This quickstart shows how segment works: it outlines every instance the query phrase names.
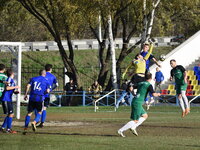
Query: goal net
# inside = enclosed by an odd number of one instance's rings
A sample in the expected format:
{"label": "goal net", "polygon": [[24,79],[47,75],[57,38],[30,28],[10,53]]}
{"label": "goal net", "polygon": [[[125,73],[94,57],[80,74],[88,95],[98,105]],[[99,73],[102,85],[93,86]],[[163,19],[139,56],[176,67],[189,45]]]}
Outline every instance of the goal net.
{"label": "goal net", "polygon": [[[0,48],[1,54],[4,52],[12,52],[10,53],[14,56],[11,62],[11,67],[15,74],[15,75],[14,79],[16,84],[21,87],[21,56],[22,46],[21,42],[0,42]],[[16,95],[15,94],[13,98],[14,102],[16,99],[16,118],[19,119],[20,119],[20,101],[21,95],[20,93]],[[7,66],[8,66],[8,64],[4,64]]]}

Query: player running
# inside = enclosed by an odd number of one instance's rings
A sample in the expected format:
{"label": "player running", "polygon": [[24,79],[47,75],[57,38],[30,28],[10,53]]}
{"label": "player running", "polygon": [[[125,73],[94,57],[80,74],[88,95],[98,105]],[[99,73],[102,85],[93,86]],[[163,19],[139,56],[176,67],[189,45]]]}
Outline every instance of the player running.
{"label": "player running", "polygon": [[[50,92],[53,91],[57,86],[58,88],[58,83],[56,77],[51,73],[52,71],[52,65],[50,64],[46,64],[45,66],[46,74],[45,78],[47,79],[50,85]],[[41,121],[39,125],[36,127],[41,127],[41,129],[44,125],[44,123],[46,119],[46,110],[48,107],[50,103],[50,94],[48,93],[46,94],[45,95],[44,104],[41,117]]]}
{"label": "player running", "polygon": [[177,98],[179,100],[179,104],[182,110],[182,117],[186,117],[184,116],[187,115],[190,111],[189,103],[186,95],[187,83],[187,73],[184,67],[180,65],[178,65],[176,64],[176,60],[172,59],[171,61],[170,59],[170,64],[173,69],[171,71],[170,81],[172,81],[173,78],[175,78],[175,83]]}
{"label": "player running", "polygon": [[3,132],[12,133],[17,133],[16,131],[12,130],[12,122],[14,115],[13,109],[12,96],[15,90],[20,88],[18,87],[20,86],[16,86],[16,85],[13,78],[14,78],[14,72],[10,69],[8,69],[7,72],[6,71],[8,77],[6,81],[9,83],[6,87],[2,95],[2,105],[4,114],[6,114],[7,115],[4,120],[3,125],[2,123],[1,129]]}
{"label": "player running", "polygon": [[145,76],[146,81],[142,82],[139,83],[137,89],[137,93],[135,97],[133,98],[131,106],[132,108],[131,117],[130,117],[132,120],[128,122],[128,123],[118,130],[118,134],[123,137],[125,137],[126,136],[122,133],[125,131],[129,129],[137,136],[138,136],[138,134],[136,130],[136,128],[144,122],[148,117],[147,112],[146,113],[143,107],[144,100],[149,92],[154,96],[160,96],[160,93],[155,93],[151,84],[150,83],[152,79],[152,75],[151,73],[147,73]]}
{"label": "player running", "polygon": [[45,98],[45,94],[50,92],[50,87],[49,83],[45,77],[46,75],[46,71],[44,70],[40,70],[39,74],[40,76],[35,77],[31,78],[31,79],[26,88],[25,95],[24,99],[27,100],[28,97],[27,97],[29,89],[30,89],[30,94],[28,106],[28,112],[25,118],[25,123],[24,134],[26,134],[28,127],[28,125],[30,121],[32,113],[36,108],[37,112],[37,116],[36,114],[34,121],[30,124],[32,125],[32,130],[35,131],[36,131],[36,124],[39,120],[41,116],[42,112],[43,102]]}

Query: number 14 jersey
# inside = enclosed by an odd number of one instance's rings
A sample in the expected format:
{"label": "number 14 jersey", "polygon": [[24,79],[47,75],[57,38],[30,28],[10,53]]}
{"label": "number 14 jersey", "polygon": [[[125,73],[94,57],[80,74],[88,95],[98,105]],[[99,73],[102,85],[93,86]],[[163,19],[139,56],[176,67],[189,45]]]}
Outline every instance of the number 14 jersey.
{"label": "number 14 jersey", "polygon": [[40,102],[44,100],[45,96],[44,98],[45,93],[46,95],[47,89],[50,89],[50,85],[48,81],[45,77],[42,76],[39,76],[31,78],[29,83],[31,86],[31,88],[29,100],[32,101],[36,101]]}

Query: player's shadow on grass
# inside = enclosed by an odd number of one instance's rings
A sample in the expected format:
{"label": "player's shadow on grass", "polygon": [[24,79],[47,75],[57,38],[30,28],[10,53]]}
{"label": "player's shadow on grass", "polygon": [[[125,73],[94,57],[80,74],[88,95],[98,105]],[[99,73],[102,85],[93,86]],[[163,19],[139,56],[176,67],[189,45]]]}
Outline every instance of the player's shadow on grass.
{"label": "player's shadow on grass", "polygon": [[175,146],[188,147],[190,147],[195,148],[200,147],[200,145],[187,145],[181,144],[183,145],[179,144],[170,144],[168,145]]}
{"label": "player's shadow on grass", "polygon": [[156,128],[154,127],[163,128],[177,128],[182,129],[180,128],[185,129],[200,129],[200,127],[191,127],[177,126],[166,126],[152,125],[141,125],[144,127],[149,127]]}
{"label": "player's shadow on grass", "polygon": [[32,134],[40,134],[55,135],[70,135],[85,136],[98,136],[113,137],[117,137],[118,135],[104,134],[100,135],[102,134],[89,134],[75,133],[58,133],[60,132],[55,133],[54,131],[54,133],[46,132],[27,132],[27,135]]}

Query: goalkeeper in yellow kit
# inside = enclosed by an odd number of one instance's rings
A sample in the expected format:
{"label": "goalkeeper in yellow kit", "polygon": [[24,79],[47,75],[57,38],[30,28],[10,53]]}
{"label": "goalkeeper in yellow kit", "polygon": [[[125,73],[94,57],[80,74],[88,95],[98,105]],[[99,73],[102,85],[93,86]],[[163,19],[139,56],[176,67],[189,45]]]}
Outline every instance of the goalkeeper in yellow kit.
{"label": "goalkeeper in yellow kit", "polygon": [[130,74],[132,75],[131,81],[134,85],[135,86],[140,82],[144,81],[145,79],[146,63],[146,61],[150,56],[152,52],[153,48],[153,44],[150,44],[150,49],[145,57],[144,57],[140,54],[138,54],[136,55],[134,60],[132,62],[126,69],[124,73],[122,75],[122,79],[123,79],[127,72],[132,66],[134,67],[134,71]]}

